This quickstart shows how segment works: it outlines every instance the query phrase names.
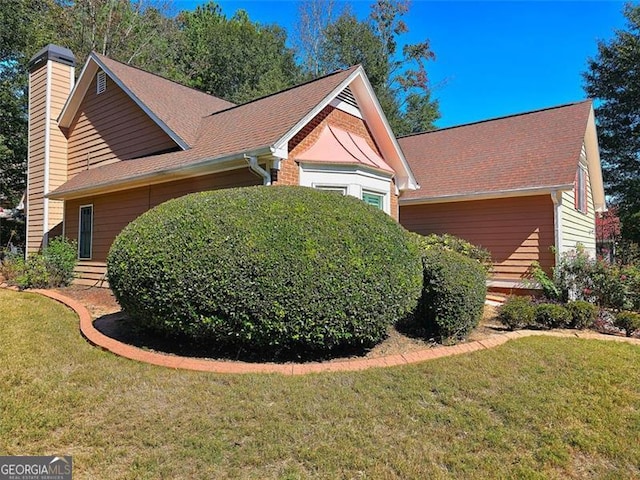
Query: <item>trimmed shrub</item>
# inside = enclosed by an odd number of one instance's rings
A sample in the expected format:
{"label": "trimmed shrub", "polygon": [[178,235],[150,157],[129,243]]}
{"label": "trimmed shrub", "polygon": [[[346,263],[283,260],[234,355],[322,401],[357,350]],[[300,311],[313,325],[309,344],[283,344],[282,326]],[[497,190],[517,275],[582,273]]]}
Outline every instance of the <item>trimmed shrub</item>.
{"label": "trimmed shrub", "polygon": [[535,309],[535,321],[536,325],[542,328],[567,328],[571,323],[572,319],[570,311],[561,304],[543,303],[537,305]]}
{"label": "trimmed shrub", "polygon": [[535,314],[536,310],[535,306],[532,302],[531,297],[519,296],[510,296],[503,305],[499,308],[498,315],[498,319],[504,324],[512,330],[521,329],[533,325],[535,322]]}
{"label": "trimmed shrub", "polygon": [[616,314],[614,318],[614,325],[618,328],[625,331],[626,336],[629,337],[633,335],[637,330],[640,330],[640,314],[635,312],[627,311],[623,311]]}
{"label": "trimmed shrub", "polygon": [[482,316],[486,294],[486,271],[480,263],[459,253],[435,247],[423,251],[423,290],[415,316],[415,320],[428,336],[432,336],[444,342],[451,342],[465,338],[478,324]]}
{"label": "trimmed shrub", "polygon": [[431,234],[424,236],[414,232],[409,232],[422,251],[426,251],[432,248],[438,248],[456,252],[480,262],[488,272],[492,267],[492,258],[489,251],[460,238],[449,234],[445,234],[439,235],[435,234]]}
{"label": "trimmed shrub", "polygon": [[571,315],[571,328],[584,329],[592,327],[597,318],[599,309],[594,305],[588,302],[580,300],[569,302],[566,306]]}
{"label": "trimmed shrub", "polygon": [[215,350],[222,348],[259,352],[265,357],[282,353],[287,355],[301,353],[320,354],[346,347],[372,346],[385,337],[388,327],[413,310],[420,292],[421,266],[417,247],[407,240],[405,230],[389,216],[357,199],[309,188],[281,186],[241,188],[197,193],[169,201],[150,210],[129,224],[114,241],[107,259],[108,279],[116,298],[134,324],[168,335],[181,335],[205,342]]}

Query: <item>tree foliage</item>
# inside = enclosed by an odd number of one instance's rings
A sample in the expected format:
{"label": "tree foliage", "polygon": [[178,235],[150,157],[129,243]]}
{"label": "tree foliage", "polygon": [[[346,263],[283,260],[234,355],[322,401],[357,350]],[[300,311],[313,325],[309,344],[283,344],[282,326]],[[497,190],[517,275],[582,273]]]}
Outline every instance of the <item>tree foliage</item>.
{"label": "tree foliage", "polygon": [[[315,52],[319,57],[315,62],[308,57],[314,52],[307,50],[304,66],[313,65],[315,69],[306,71],[313,77],[356,64],[362,64],[370,80],[382,107],[395,133],[399,135],[434,129],[434,123],[440,116],[437,101],[432,100],[426,64],[435,58],[428,40],[414,44],[405,44],[400,50],[401,36],[409,31],[402,17],[409,12],[409,5],[407,0],[377,0],[372,6],[369,18],[361,21],[347,8],[338,18],[324,27],[323,38],[316,41]],[[301,18],[313,17],[314,12],[310,7],[322,1],[316,0],[301,9]]]}
{"label": "tree foliage", "polygon": [[623,10],[627,21],[627,29],[616,32],[612,40],[599,42],[597,56],[588,60],[588,69],[584,75],[586,92],[589,96],[600,100],[596,110],[600,146],[607,192],[619,206],[623,237],[640,243],[640,230],[637,226],[640,222],[640,5],[627,4]]}
{"label": "tree foliage", "polygon": [[263,25],[251,21],[245,11],[239,10],[232,18],[227,18],[222,12],[218,4],[210,2],[191,11],[184,11],[177,17],[182,41],[179,56],[179,66],[189,80],[190,85],[236,103],[242,103],[291,86],[298,80],[298,68],[295,62],[294,52],[285,45],[286,34],[283,29],[275,25]]}

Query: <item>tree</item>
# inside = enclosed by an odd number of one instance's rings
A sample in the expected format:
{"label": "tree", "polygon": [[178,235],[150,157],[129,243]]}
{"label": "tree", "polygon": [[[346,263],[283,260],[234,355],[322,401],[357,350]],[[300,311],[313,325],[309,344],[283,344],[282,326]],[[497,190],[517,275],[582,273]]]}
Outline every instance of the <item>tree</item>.
{"label": "tree", "polygon": [[[335,21],[328,24],[324,29],[324,37],[319,49],[320,59],[314,64],[321,66],[320,74],[361,63],[365,69],[383,109],[395,133],[399,135],[433,129],[435,120],[440,117],[437,101],[432,100],[426,66],[427,62],[435,58],[427,39],[422,43],[404,45],[400,53],[398,49],[401,35],[407,33],[408,29],[402,18],[409,10],[408,0],[378,0],[372,5],[370,17],[366,20],[360,20],[347,8]],[[314,72],[306,71],[314,76],[319,76]]]}
{"label": "tree", "polygon": [[82,65],[90,53],[94,51],[124,63],[133,65],[172,78],[178,76],[175,67],[175,38],[177,31],[175,22],[168,14],[168,5],[161,0],[80,0],[72,1],[58,0],[63,8],[60,16],[56,20],[56,42],[72,50],[78,63]]}
{"label": "tree", "polygon": [[322,58],[322,52],[324,51],[326,39],[325,32],[326,28],[334,22],[334,18],[337,8],[335,0],[304,0],[299,2],[298,13],[298,20],[295,27],[294,43],[302,69],[312,78],[322,75],[326,70]]}
{"label": "tree", "polygon": [[300,71],[295,62],[294,52],[286,46],[286,32],[275,24],[265,26],[251,21],[245,11],[239,10],[232,18],[227,18],[215,2],[210,2],[191,11],[182,11],[177,18],[181,35],[180,53],[178,58],[179,66],[192,86],[233,102],[240,103],[289,87],[298,80]]}
{"label": "tree", "polygon": [[599,132],[598,136],[603,162],[604,178],[608,193],[619,208],[619,212],[622,223],[622,237],[640,243],[640,161],[640,5],[627,4],[624,9],[624,14],[627,20],[627,30],[618,30],[612,40],[599,42],[597,57],[588,59],[588,70],[584,74],[586,95],[600,100],[595,110]]}

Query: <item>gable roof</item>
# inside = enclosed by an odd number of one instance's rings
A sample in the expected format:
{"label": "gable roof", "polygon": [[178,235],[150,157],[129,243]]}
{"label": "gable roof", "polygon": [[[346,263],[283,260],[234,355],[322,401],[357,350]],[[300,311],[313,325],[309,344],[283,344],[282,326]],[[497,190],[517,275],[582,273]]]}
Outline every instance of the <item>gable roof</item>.
{"label": "gable roof", "polygon": [[324,106],[347,85],[354,76],[363,72],[359,65],[349,69],[335,72],[320,78],[262,98],[212,114],[202,119],[193,147],[187,150],[119,162],[87,170],[77,175],[50,194],[50,198],[70,198],[102,190],[117,185],[122,188],[135,183],[157,177],[167,178],[170,174],[187,175],[189,170],[193,171],[218,163],[222,164],[231,160],[241,158],[243,154],[259,155],[272,154],[277,143],[290,133],[295,126]]}
{"label": "gable roof", "polygon": [[529,194],[572,189],[583,144],[587,145],[587,154],[595,203],[604,208],[604,196],[599,155],[595,138],[595,126],[591,100],[551,108],[403,137],[399,142],[421,186],[420,190],[406,193],[401,199],[404,204],[443,201],[469,200],[475,198]]}
{"label": "gable roof", "polygon": [[197,138],[197,132],[201,119],[206,116],[233,106],[233,103],[182,85],[159,76],[116,61],[92,51],[81,74],[58,119],[59,125],[64,128],[68,128],[72,122],[79,106],[97,71],[101,69],[123,90],[183,149],[192,148]]}
{"label": "gable roof", "polygon": [[[401,190],[417,189],[417,183],[377,99],[362,67],[358,65],[237,106],[97,54],[92,52],[59,118],[60,127],[69,126],[98,68],[102,68],[159,125],[182,147],[181,151],[123,161],[87,170],[76,175],[47,196],[56,199],[81,197],[90,194],[119,190],[232,168],[237,168],[247,155],[288,158],[288,142],[323,109],[345,89],[349,87],[385,160],[394,169],[396,186]],[[211,113],[204,117],[199,116],[204,111]]]}

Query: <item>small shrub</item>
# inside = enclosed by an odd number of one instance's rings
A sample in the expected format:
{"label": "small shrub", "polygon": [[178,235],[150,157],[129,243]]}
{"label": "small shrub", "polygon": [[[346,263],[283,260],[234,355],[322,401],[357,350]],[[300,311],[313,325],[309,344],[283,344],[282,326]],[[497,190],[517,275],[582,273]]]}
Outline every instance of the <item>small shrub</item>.
{"label": "small shrub", "polygon": [[504,324],[512,330],[524,328],[533,325],[535,321],[535,307],[531,301],[531,297],[519,296],[510,296],[504,304],[499,308],[498,319]]}
{"label": "small shrub", "polygon": [[417,243],[420,249],[424,251],[434,248],[439,248],[444,250],[453,251],[475,260],[482,264],[487,271],[491,271],[492,263],[491,253],[487,250],[471,243],[458,237],[448,234],[436,235],[438,234],[430,234],[425,236],[412,232],[409,233]]}
{"label": "small shrub", "polygon": [[637,330],[640,330],[640,314],[635,312],[623,311],[616,314],[614,318],[614,325],[618,328],[625,331],[626,336],[629,337],[633,335]]}
{"label": "small shrub", "polygon": [[58,237],[51,240],[48,245],[43,251],[42,255],[46,265],[49,276],[48,282],[50,286],[66,286],[70,284],[74,276],[74,269],[77,262],[77,242],[69,240],[65,238]]}
{"label": "small shrub", "polygon": [[578,300],[577,301],[569,302],[566,307],[570,313],[572,318],[571,323],[572,328],[582,329],[591,328],[594,324],[598,316],[599,308],[589,302]]}
{"label": "small shrub", "polygon": [[556,301],[562,299],[562,293],[560,289],[556,284],[552,278],[550,278],[537,261],[534,261],[531,266],[531,274],[533,278],[541,288],[544,297],[550,300]]}
{"label": "small shrub", "polygon": [[536,306],[535,311],[535,324],[541,328],[567,328],[571,323],[572,319],[571,314],[568,309],[563,306],[564,305],[549,303],[543,303]]}
{"label": "small shrub", "polygon": [[283,186],[238,188],[191,194],[157,206],[130,223],[116,238],[108,255],[107,264],[110,286],[133,325],[153,330],[167,336],[185,336],[219,352],[254,352],[262,358],[324,355],[343,348],[360,348],[376,344],[387,335],[387,328],[414,310],[421,287],[421,265],[417,247],[407,240],[406,231],[389,216],[357,199],[309,188]]}
{"label": "small shrub", "polygon": [[29,288],[46,288],[64,286],[68,285],[73,278],[73,271],[77,261],[75,243],[66,239],[57,238],[51,240],[48,246],[44,248],[42,252],[33,253],[25,260],[22,254],[12,254],[6,255],[2,262],[1,272],[7,282],[22,289]]}
{"label": "small shrub", "polygon": [[426,331],[427,335],[431,335],[446,343],[465,338],[478,324],[482,316],[486,292],[486,270],[476,261],[456,252],[436,247],[427,249],[423,253],[424,278],[422,295],[415,315],[417,323]]}

